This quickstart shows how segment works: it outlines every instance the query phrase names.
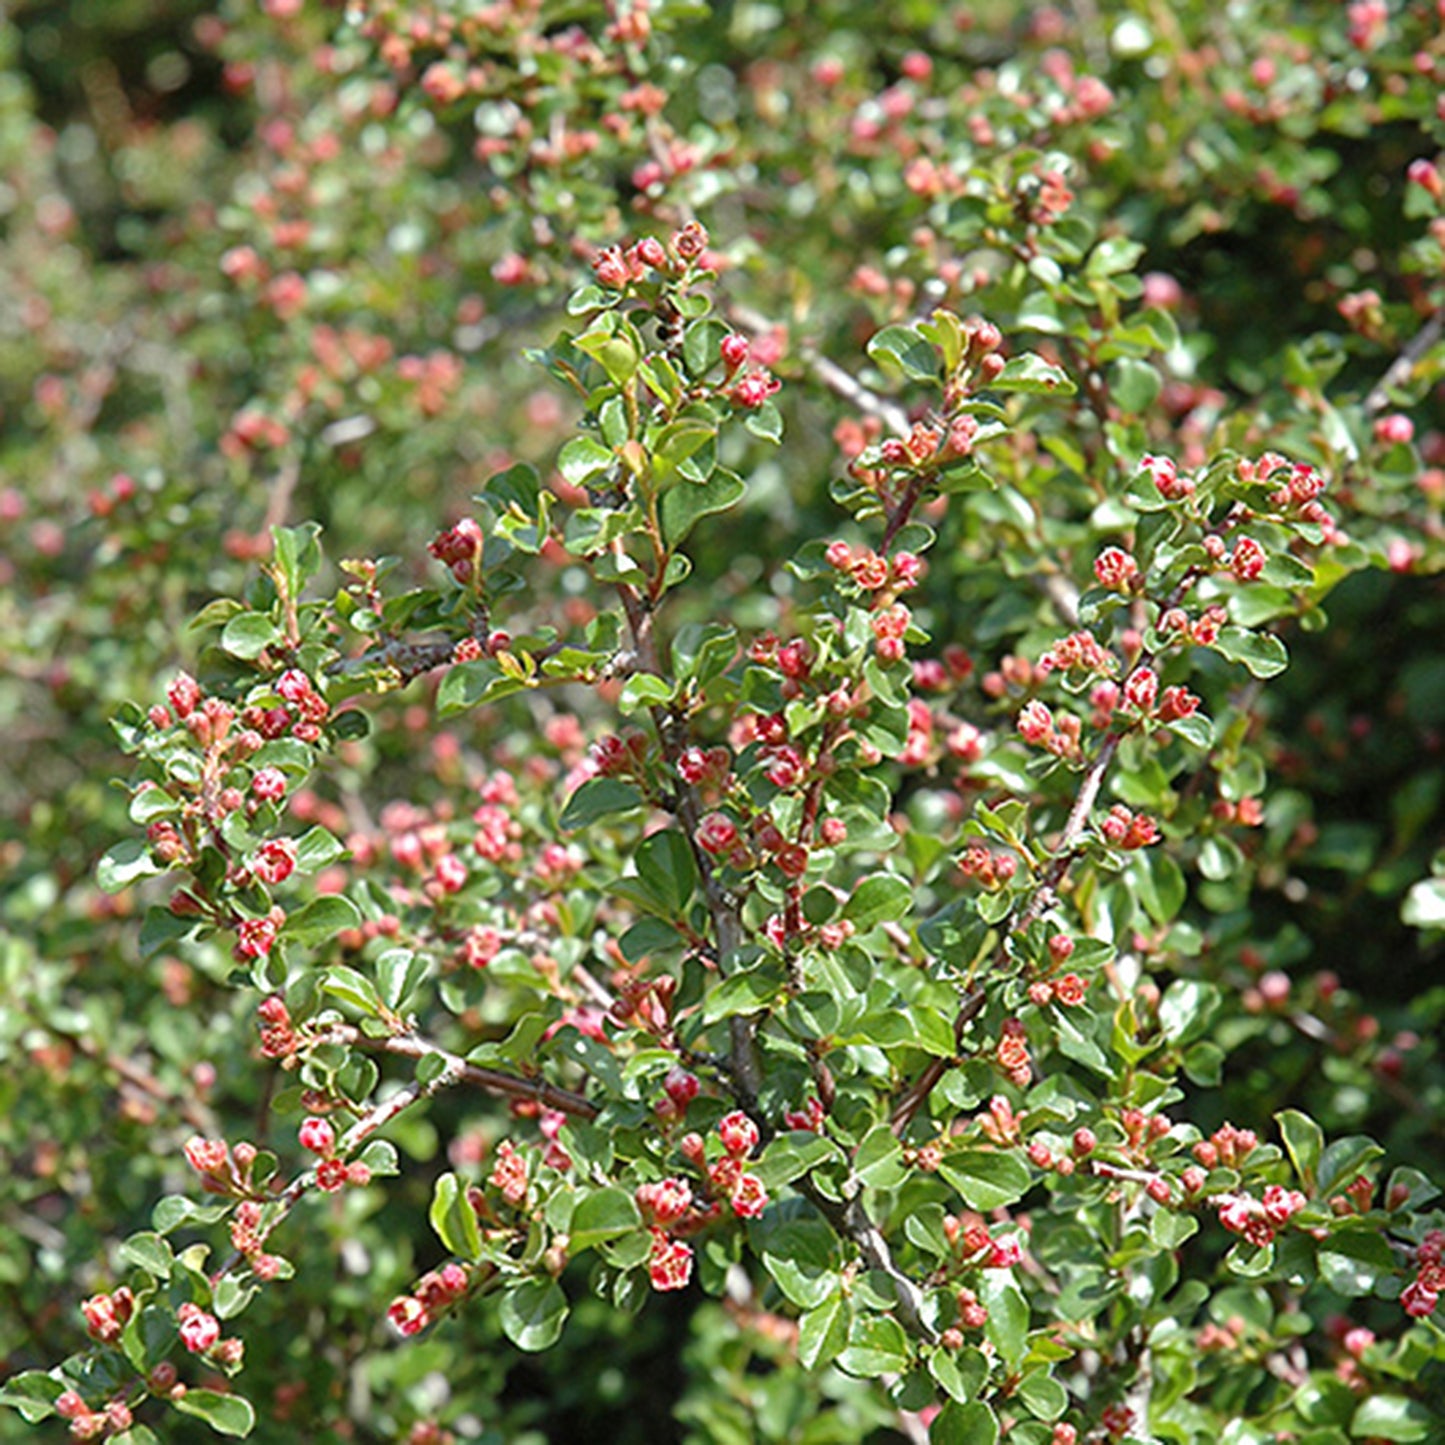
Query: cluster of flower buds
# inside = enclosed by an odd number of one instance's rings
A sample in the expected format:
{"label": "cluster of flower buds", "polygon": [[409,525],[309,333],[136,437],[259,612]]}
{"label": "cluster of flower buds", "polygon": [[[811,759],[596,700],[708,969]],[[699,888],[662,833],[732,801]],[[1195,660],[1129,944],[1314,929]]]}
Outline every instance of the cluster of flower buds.
{"label": "cluster of flower buds", "polygon": [[1230,1232],[1241,1236],[1256,1246],[1262,1247],[1272,1242],[1278,1229],[1284,1226],[1292,1217],[1306,1206],[1305,1196],[1297,1190],[1288,1190],[1279,1185],[1270,1185],[1264,1191],[1262,1199],[1257,1200],[1248,1195],[1230,1195],[1217,1202],[1219,1221]]}
{"label": "cluster of flower buds", "polygon": [[1042,655],[1037,664],[1038,671],[1045,675],[1053,671],[1074,672],[1110,677],[1118,671],[1119,660],[1115,654],[1100,643],[1089,630],[1079,630],[1056,642]]}
{"label": "cluster of flower buds", "polygon": [[879,454],[884,463],[894,467],[916,468],[930,462],[938,451],[941,438],[937,430],[920,423],[914,423],[907,438],[894,437],[884,440],[879,447]]}
{"label": "cluster of flower buds", "polygon": [[870,624],[875,640],[875,651],[879,661],[888,664],[898,662],[904,657],[906,648],[905,636],[912,619],[909,608],[900,602],[894,602],[875,611],[870,619]]}
{"label": "cluster of flower buds", "polygon": [[[99,1411],[92,1411],[77,1391],[69,1389],[61,1393],[54,1402],[55,1414],[69,1422],[69,1434],[72,1439],[84,1441],[103,1439],[129,1431],[134,1423],[133,1411],[123,1398],[113,1398]],[[166,1361],[151,1373],[157,1392],[163,1394],[175,1383],[172,1377],[167,1385],[163,1381],[175,1371]]]}
{"label": "cluster of flower buds", "polygon": [[736,866],[746,866],[748,854],[736,822],[725,813],[714,811],[704,816],[699,822],[695,835],[696,844],[710,856],[729,859]]}
{"label": "cluster of flower buds", "polygon": [[1133,812],[1123,804],[1115,804],[1099,823],[1099,834],[1109,846],[1126,850],[1138,849],[1156,843],[1160,837],[1155,819],[1146,814]]}
{"label": "cluster of flower buds", "polygon": [[[1023,1259],[1022,1248],[1016,1236],[994,1237],[983,1220],[976,1217],[967,1221],[947,1214],[943,1222],[944,1235],[949,1244],[961,1255],[964,1266],[997,1269],[1011,1268]],[[985,1309],[981,1314],[965,1321],[972,1328],[981,1327],[988,1317]]]}
{"label": "cluster of flower buds", "polygon": [[299,669],[291,668],[283,672],[271,686],[280,701],[273,707],[249,706],[242,711],[241,720],[247,729],[266,741],[289,734],[304,742],[315,743],[321,739],[321,725],[330,716],[330,708],[309,677]]}
{"label": "cluster of flower buds", "polygon": [[802,1110],[785,1112],[783,1118],[786,1129],[821,1133],[827,1114],[825,1107],[817,1096],[809,1096]]}
{"label": "cluster of flower buds", "polygon": [[243,1200],[236,1206],[229,1227],[233,1247],[245,1258],[256,1277],[262,1280],[276,1279],[285,1263],[280,1257],[264,1252],[264,1236],[261,1228],[263,1208],[258,1200]]}
{"label": "cluster of flower buds", "polygon": [[362,1186],[370,1182],[370,1169],[359,1161],[348,1164],[336,1156],[337,1141],[334,1128],[326,1118],[311,1116],[304,1120],[298,1129],[298,1141],[304,1149],[317,1155],[316,1184],[322,1191],[333,1192],[349,1185]]}
{"label": "cluster of flower buds", "polygon": [[620,735],[610,734],[598,739],[592,746],[591,757],[597,776],[616,778],[643,777],[646,768],[649,746],[646,735],[638,729],[629,729]]}
{"label": "cluster of flower buds", "polygon": [[1195,492],[1195,483],[1187,476],[1180,475],[1176,464],[1171,458],[1146,454],[1141,460],[1140,467],[1152,480],[1162,496],[1168,501],[1185,500]]}
{"label": "cluster of flower buds", "polygon": [[1019,1019],[1013,1018],[1004,1021],[996,1051],[996,1060],[1014,1084],[1020,1087],[1027,1087],[1032,1077],[1032,1070],[1025,1027]]}
{"label": "cluster of flower buds", "polygon": [[913,663],[913,686],[918,691],[943,692],[951,689],[965,681],[973,673],[974,667],[973,661],[964,648],[956,644],[951,644],[945,647],[941,658],[916,659]]}
{"label": "cluster of flower buds", "polygon": [[1054,980],[1037,980],[1029,985],[1028,996],[1031,1002],[1040,1007],[1056,1002],[1065,1007],[1075,1007],[1083,1003],[1086,991],[1086,985],[1079,975],[1069,972]]}
{"label": "cluster of flower buds", "polygon": [[134,1310],[135,1300],[131,1290],[123,1286],[109,1294],[102,1293],[94,1295],[82,1301],[80,1308],[86,1323],[86,1329],[91,1338],[102,1344],[113,1344],[119,1341],[124,1329]]}
{"label": "cluster of flower buds", "polygon": [[1219,605],[1209,605],[1198,618],[1192,620],[1182,608],[1172,608],[1162,614],[1158,626],[1159,632],[1166,637],[1173,637],[1202,646],[1211,646],[1218,638],[1220,631],[1227,619],[1227,611]]}
{"label": "cluster of flower buds", "polygon": [[1101,552],[1094,562],[1094,571],[1096,579],[1101,586],[1111,591],[1128,592],[1135,590],[1142,584],[1142,576],[1137,561],[1130,552],[1118,547],[1108,547]]}
{"label": "cluster of flower buds", "polygon": [[220,1324],[215,1316],[192,1302],[182,1303],[177,1312],[179,1338],[188,1352],[206,1356],[221,1365],[233,1368],[239,1364],[244,1350],[244,1343],[238,1338],[222,1339]]}
{"label": "cluster of flower buds", "polygon": [[287,1060],[294,1055],[299,1045],[299,1040],[284,1000],[279,994],[272,994],[261,1000],[257,1007],[258,1021],[261,1033],[260,1046],[263,1057]]}
{"label": "cluster of flower buds", "polygon": [[875,593],[884,592],[891,594],[917,586],[923,575],[925,563],[913,552],[901,551],[888,558],[880,556],[869,548],[855,549],[841,539],[829,544],[825,554],[827,562],[836,570],[845,574],[862,590]]}
{"label": "cluster of flower buds", "polygon": [[1258,1137],[1253,1130],[1241,1129],[1227,1123],[1215,1130],[1208,1140],[1200,1141],[1193,1146],[1192,1153],[1197,1162],[1207,1169],[1240,1167],[1258,1145]]}
{"label": "cluster of flower buds", "polygon": [[1001,1148],[1011,1147],[1021,1142],[1022,1138],[1021,1122],[1015,1113],[1009,1100],[1004,1095],[995,1095],[990,1101],[987,1112],[978,1115],[977,1122],[981,1131],[990,1142]]}
{"label": "cluster of flower buds", "polygon": [[989,891],[994,891],[1007,885],[1017,872],[1018,861],[1014,854],[1002,851],[992,852],[984,845],[975,843],[968,846],[959,861],[959,868],[964,877],[972,879]]}
{"label": "cluster of flower buds", "polygon": [[526,1200],[529,1184],[529,1178],[526,1158],[518,1152],[509,1140],[503,1139],[497,1147],[495,1163],[488,1182],[500,1192],[506,1203],[514,1208],[520,1207]]}
{"label": "cluster of flower buds", "polygon": [[463,518],[452,527],[436,536],[428,546],[429,553],[449,569],[456,580],[463,585],[470,583],[480,572],[485,537],[481,527],[473,518]]}
{"label": "cluster of flower buds", "polygon": [[677,760],[676,771],[683,782],[707,795],[717,797],[725,791],[731,775],[732,754],[726,746],[716,746],[708,749],[692,746],[684,750]]}
{"label": "cluster of flower buds", "polygon": [[458,1263],[452,1262],[426,1274],[417,1282],[411,1294],[399,1296],[388,1306],[387,1317],[402,1336],[414,1336],[431,1324],[438,1314],[464,1296],[470,1282],[466,1268]]}
{"label": "cluster of flower buds", "polygon": [[1017,717],[1017,729],[1021,738],[1029,745],[1039,747],[1067,761],[1077,761],[1081,755],[1082,724],[1080,719],[1072,714],[1062,713],[1056,716],[1048,706],[1038,698],[1027,702]]}
{"label": "cluster of flower buds", "polygon": [[1405,1287],[1400,1297],[1402,1306],[1407,1314],[1414,1318],[1425,1318],[1434,1313],[1441,1293],[1445,1291],[1445,1230],[1433,1229],[1426,1233],[1416,1253],[1416,1277]]}
{"label": "cluster of flower buds", "polygon": [[255,1146],[247,1142],[238,1143],[232,1152],[224,1140],[192,1136],[182,1148],[188,1163],[201,1175],[203,1188],[206,1192],[240,1198],[249,1197],[256,1193],[249,1176],[258,1151]]}
{"label": "cluster of flower buds", "polygon": [[693,1207],[693,1196],[691,1188],[685,1181],[675,1178],[668,1178],[661,1181],[640,1184],[635,1191],[635,1200],[647,1227],[666,1229],[682,1220]]}
{"label": "cluster of flower buds", "polygon": [[648,278],[649,272],[660,271],[670,275],[679,275],[704,256],[708,242],[707,232],[698,222],[691,222],[671,235],[666,243],[655,237],[642,237],[628,246],[615,245],[601,249],[592,258],[591,264],[597,284],[609,290],[621,291]]}
{"label": "cluster of flower buds", "polygon": [[951,413],[965,398],[974,386],[986,388],[999,377],[1006,363],[1000,351],[1003,339],[999,326],[984,318],[975,316],[964,319],[963,326],[966,340],[959,362],[945,389],[944,406]]}
{"label": "cluster of flower buds", "polygon": [[286,921],[286,912],[278,905],[273,905],[266,915],[242,919],[236,924],[237,941],[233,949],[233,956],[240,962],[252,961],[269,956]]}

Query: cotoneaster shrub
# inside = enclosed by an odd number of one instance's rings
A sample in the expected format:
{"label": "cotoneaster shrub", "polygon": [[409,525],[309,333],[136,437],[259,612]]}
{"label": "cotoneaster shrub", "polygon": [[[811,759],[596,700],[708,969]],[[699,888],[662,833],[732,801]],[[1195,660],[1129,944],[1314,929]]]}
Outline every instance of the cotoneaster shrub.
{"label": "cotoneaster shrub", "polygon": [[7,946],[12,1317],[5,1404],[81,1438],[559,1438],[614,1408],[617,1438],[1067,1440],[1431,1439],[1439,1422],[1438,1077],[1429,1040],[1438,992],[1381,1034],[1404,930],[1439,925],[1438,765],[1424,761],[1387,803],[1316,817],[1358,769],[1428,758],[1440,689],[1425,653],[1402,665],[1395,702],[1350,688],[1383,666],[1367,635],[1331,645],[1330,611],[1368,606],[1366,568],[1418,581],[1411,605],[1438,619],[1438,176],[1433,165],[1440,20],[1432,8],[1105,14],[1078,28],[1054,10],[904,14],[643,8],[556,19],[530,8],[271,5],[200,13],[178,54],[220,58],[225,105],[162,127],[100,111],[114,216],[86,216],[75,132],[37,130],[17,77],[6,95],[17,195],[5,241],[23,325],[6,343],[9,576],[17,820]]}

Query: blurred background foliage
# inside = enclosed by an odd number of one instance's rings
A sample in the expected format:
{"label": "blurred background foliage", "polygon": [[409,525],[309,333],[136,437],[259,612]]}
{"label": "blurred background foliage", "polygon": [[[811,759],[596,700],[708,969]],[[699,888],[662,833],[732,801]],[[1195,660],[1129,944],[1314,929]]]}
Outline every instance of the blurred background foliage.
{"label": "blurred background foliage", "polygon": [[[1422,934],[1400,912],[1442,843],[1445,724],[1438,345],[1389,399],[1415,421],[1415,443],[1386,449],[1371,439],[1369,394],[1444,302],[1439,246],[1408,196],[1407,167],[1438,152],[1435,7],[1395,6],[1372,44],[1350,39],[1355,7],[1276,0],[876,6],[845,1],[653,6],[654,36],[620,69],[518,41],[523,34],[602,36],[609,17],[591,4],[504,5],[465,42],[487,75],[479,95],[455,99],[418,81],[446,45],[387,51],[409,6],[136,0],[18,0],[0,25],[0,997],[0,1358],[6,1371],[57,1359],[74,1345],[77,1299],[112,1278],[108,1246],[187,1180],[178,1140],[253,1127],[271,1083],[255,1059],[251,1001],[223,991],[224,957],[137,961],[133,898],[95,889],[94,862],[129,827],[109,719],[124,698],[151,701],[177,666],[205,667],[188,619],[213,596],[239,594],[275,522],[322,521],[329,557],[394,554],[404,574],[425,574],[425,544],[510,459],[549,464],[574,412],[526,351],[553,339],[587,249],[700,214],[726,264],[720,285],[729,306],[781,325],[787,446],[736,459],[751,471],[750,515],[692,548],[713,606],[757,627],[785,617],[796,585],[777,560],[840,524],[828,492],[857,414],[807,378],[809,348],[858,370],[868,333],[945,298],[1026,333],[1029,299],[1001,291],[965,193],[931,185],[920,157],[1030,196],[1041,171],[1061,170],[1093,226],[1130,238],[1179,330],[1130,434],[1181,457],[1215,440],[1276,445],[1331,466],[1347,529],[1377,562],[1288,632],[1294,666],[1266,692],[1247,750],[1270,778],[1247,885],[1209,879],[1197,891],[1190,967],[1242,1001],[1228,1023],[1229,1068],[1189,1104],[1200,1126],[1302,1103],[1330,1129],[1374,1131],[1399,1159],[1442,1168],[1442,910]],[[446,1337],[388,1347],[373,1304],[436,1260],[424,1204],[464,1110],[416,1126],[408,1151],[424,1165],[389,1189],[348,1192],[295,1282],[254,1306],[248,1363],[274,1386],[257,1439],[392,1439],[441,1414],[470,1439],[882,1440],[891,1426],[862,1387],[833,1375],[821,1413],[757,1320],[671,1300],[625,1322],[584,1304],[558,1351],[518,1363],[479,1312]],[[946,535],[920,599],[937,644],[965,643],[982,673],[1041,633],[1020,592],[1008,518],[994,532]],[[402,697],[385,701],[350,781],[374,799],[435,797],[447,780]],[[1065,549],[1089,541],[1088,436],[1040,437],[1059,460],[1057,493],[1038,501]],[[1278,969],[1325,1033],[1246,999],[1262,972]],[[468,749],[519,735],[536,720],[522,714],[456,724]],[[621,99],[642,84],[658,87],[657,115]],[[551,573],[536,607],[562,605],[568,581]],[[1081,75],[1106,83],[1111,103],[1092,109]],[[912,52],[933,62],[923,82],[905,70]],[[410,6],[425,17],[483,6]]]}

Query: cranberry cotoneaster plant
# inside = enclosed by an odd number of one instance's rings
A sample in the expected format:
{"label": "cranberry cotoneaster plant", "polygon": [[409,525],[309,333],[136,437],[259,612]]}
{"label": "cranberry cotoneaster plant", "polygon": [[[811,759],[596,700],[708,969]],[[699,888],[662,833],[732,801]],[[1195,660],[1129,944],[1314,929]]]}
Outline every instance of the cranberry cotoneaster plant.
{"label": "cranberry cotoneaster plant", "polygon": [[[837,524],[755,583],[782,599],[762,614],[693,563],[725,556],[764,443],[784,443],[768,334],[716,295],[707,234],[697,222],[600,251],[542,363],[581,410],[550,478],[521,463],[490,479],[467,514],[429,540],[435,583],[405,591],[386,559],[324,559],[317,526],[283,527],[247,594],[206,608],[207,663],[116,724],[139,769],[130,812],[140,834],[108,853],[100,878],[114,890],[160,874],[170,893],[145,916],[144,952],[219,941],[254,1009],[276,1153],[241,1137],[190,1140],[191,1191],[166,1197],[119,1253],[123,1278],[82,1305],[92,1345],[56,1369],[9,1380],[3,1402],[83,1438],[158,1439],[167,1406],[244,1436],[255,1414],[240,1391],[247,1307],[261,1289],[283,1291],[319,1208],[412,1167],[396,1130],[447,1094],[502,1101],[485,1140],[435,1177],[429,1210],[441,1261],[379,1310],[404,1338],[489,1310],[521,1351],[552,1347],[582,1294],[634,1312],[655,1292],[702,1291],[772,1324],[783,1368],[872,1382],[878,1423],[941,1442],[1428,1439],[1443,1425],[1415,1383],[1440,1369],[1435,1309],[1445,1270],[1430,1184],[1361,1136],[1329,1141],[1304,1111],[1196,1127],[1189,1103],[1228,1066],[1188,881],[1227,886],[1266,820],[1254,730],[1260,693],[1289,661],[1278,632],[1360,563],[1317,466],[1268,451],[1221,451],[1190,464],[1140,446],[1147,355],[1171,344],[1169,319],[1141,302],[1128,246],[1105,239],[1062,265],[1020,252],[1013,261],[1054,291],[1054,340],[1033,352],[985,318],[944,310],[876,332],[857,376],[814,354],[806,365],[859,412],[856,441],[832,485]],[[475,721],[478,750],[438,745],[439,796],[371,812],[347,777],[375,698],[427,676],[435,718]],[[1007,569],[1020,649],[986,670],[948,636],[970,599],[929,588],[930,561],[945,551]],[[1109,295],[1112,313],[1088,357],[1068,340],[1069,313]],[[1266,975],[1251,1007],[1294,1007]],[[1054,489],[1053,457],[1087,480]]]}

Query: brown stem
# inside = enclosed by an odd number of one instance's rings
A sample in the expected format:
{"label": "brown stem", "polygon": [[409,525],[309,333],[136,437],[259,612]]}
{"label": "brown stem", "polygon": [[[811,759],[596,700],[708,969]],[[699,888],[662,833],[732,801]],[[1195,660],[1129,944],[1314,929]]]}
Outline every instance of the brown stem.
{"label": "brown stem", "polygon": [[1445,311],[1437,310],[1425,322],[1417,333],[1394,360],[1367,396],[1363,405],[1367,416],[1377,413],[1390,404],[1389,389],[1406,384],[1419,360],[1440,338],[1445,327]]}
{"label": "brown stem", "polygon": [[198,1101],[170,1091],[143,1066],[117,1053],[110,1053],[85,1036],[56,1028],[53,1024],[45,1024],[46,1029],[55,1036],[71,1044],[87,1057],[101,1064],[126,1083],[178,1113],[187,1123],[204,1135],[209,1136],[218,1132],[216,1121],[210,1110]]}
{"label": "brown stem", "polygon": [[418,1060],[432,1056],[443,1061],[446,1077],[454,1084],[462,1084],[506,1097],[533,1100],[551,1109],[589,1120],[595,1118],[599,1111],[596,1105],[581,1095],[539,1079],[528,1078],[471,1064],[437,1044],[414,1033],[372,1038],[350,1025],[333,1025],[317,1036],[317,1041],[339,1043],[366,1051],[383,1053]]}

